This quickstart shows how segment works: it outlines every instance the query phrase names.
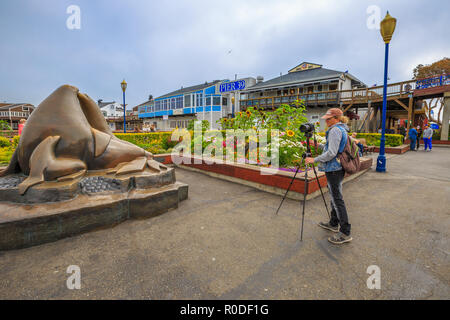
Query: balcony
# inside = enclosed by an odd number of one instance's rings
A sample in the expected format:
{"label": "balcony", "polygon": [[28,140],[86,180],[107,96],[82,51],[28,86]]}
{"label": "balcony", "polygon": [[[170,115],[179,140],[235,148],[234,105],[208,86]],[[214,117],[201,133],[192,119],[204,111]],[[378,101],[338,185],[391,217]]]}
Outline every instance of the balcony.
{"label": "balcony", "polygon": [[339,96],[337,91],[327,91],[325,92],[307,93],[281,96],[269,97],[264,97],[249,99],[241,99],[240,102],[241,106],[246,107],[254,107],[269,108],[278,107],[282,104],[294,104],[295,101],[300,100],[304,100],[306,105],[321,105],[334,104],[338,103],[338,98]]}

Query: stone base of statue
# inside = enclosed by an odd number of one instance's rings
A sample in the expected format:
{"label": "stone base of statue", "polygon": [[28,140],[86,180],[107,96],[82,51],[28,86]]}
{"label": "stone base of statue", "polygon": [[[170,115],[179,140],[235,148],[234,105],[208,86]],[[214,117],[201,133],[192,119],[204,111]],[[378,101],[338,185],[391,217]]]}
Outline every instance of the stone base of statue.
{"label": "stone base of statue", "polygon": [[168,168],[158,173],[146,168],[141,172],[118,176],[106,171],[91,171],[82,176],[65,181],[48,181],[32,187],[22,196],[17,186],[27,177],[21,174],[13,174],[0,178],[0,250],[18,249],[41,244],[101,228],[110,227],[129,219],[136,218],[149,218],[166,212],[170,209],[177,208],[180,201],[188,198],[188,185],[176,181],[174,168]]}

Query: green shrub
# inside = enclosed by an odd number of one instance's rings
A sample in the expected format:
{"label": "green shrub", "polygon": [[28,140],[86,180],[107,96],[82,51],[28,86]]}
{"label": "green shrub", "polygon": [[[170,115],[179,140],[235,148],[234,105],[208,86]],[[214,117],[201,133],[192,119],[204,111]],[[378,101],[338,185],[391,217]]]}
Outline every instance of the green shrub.
{"label": "green shrub", "polygon": [[11,143],[9,139],[5,137],[0,136],[0,148],[10,147],[11,145]]}
{"label": "green shrub", "polygon": [[[381,135],[380,133],[357,133],[357,138],[364,138],[366,141],[367,145],[374,146],[378,146],[380,145]],[[385,145],[388,146],[395,147],[403,144],[403,136],[399,134],[385,134],[385,140],[386,138]]]}
{"label": "green shrub", "polygon": [[9,164],[11,158],[15,150],[8,147],[6,148],[0,148],[0,165],[4,166]]}
{"label": "green shrub", "polygon": [[[209,130],[210,126],[210,124],[208,120],[203,120],[201,121],[202,131],[204,131]],[[192,120],[190,121],[189,121],[187,129],[189,131],[193,131],[194,129],[194,121],[200,121],[198,120]]]}

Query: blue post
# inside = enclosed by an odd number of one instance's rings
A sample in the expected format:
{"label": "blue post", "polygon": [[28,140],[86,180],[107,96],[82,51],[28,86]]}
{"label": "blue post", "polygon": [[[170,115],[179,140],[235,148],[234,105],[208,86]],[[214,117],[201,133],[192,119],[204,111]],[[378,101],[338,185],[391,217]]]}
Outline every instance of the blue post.
{"label": "blue post", "polygon": [[123,99],[124,115],[124,133],[126,133],[126,112],[125,97],[125,91],[123,91]]}
{"label": "blue post", "polygon": [[386,118],[387,96],[387,79],[388,65],[388,61],[389,43],[385,43],[385,64],[384,77],[383,98],[382,121],[382,132],[380,142],[380,148],[379,155],[377,159],[377,163],[376,172],[385,172],[386,170],[385,144],[385,126]]}

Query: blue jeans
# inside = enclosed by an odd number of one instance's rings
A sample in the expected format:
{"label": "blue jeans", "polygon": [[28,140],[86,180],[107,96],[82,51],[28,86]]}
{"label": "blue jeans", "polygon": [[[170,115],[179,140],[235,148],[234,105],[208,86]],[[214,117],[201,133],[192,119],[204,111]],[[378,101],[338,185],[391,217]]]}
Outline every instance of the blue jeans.
{"label": "blue jeans", "polygon": [[410,138],[410,150],[413,151],[415,150],[416,138]]}
{"label": "blue jeans", "polygon": [[359,149],[359,154],[361,158],[363,155],[364,145],[363,147],[362,143],[358,143],[357,145]]}
{"label": "blue jeans", "polygon": [[432,147],[432,139],[430,138],[423,138],[424,142],[424,149],[427,150],[427,146],[431,151]]}
{"label": "blue jeans", "polygon": [[331,214],[330,225],[335,226],[340,225],[340,232],[346,235],[350,235],[351,227],[348,221],[348,217],[346,207],[343,199],[342,188],[342,183],[344,178],[345,172],[342,170],[336,171],[326,172],[326,176],[329,190],[331,198]]}

